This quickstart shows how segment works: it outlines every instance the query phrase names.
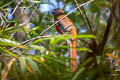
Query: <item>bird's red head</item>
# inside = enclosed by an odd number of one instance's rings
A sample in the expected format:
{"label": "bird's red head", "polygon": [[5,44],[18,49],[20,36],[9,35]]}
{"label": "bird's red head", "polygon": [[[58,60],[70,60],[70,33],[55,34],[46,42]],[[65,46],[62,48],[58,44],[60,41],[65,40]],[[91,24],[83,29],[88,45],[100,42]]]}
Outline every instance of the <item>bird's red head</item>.
{"label": "bird's red head", "polygon": [[55,9],[51,12],[55,15],[65,14],[63,13],[65,12],[61,9]]}

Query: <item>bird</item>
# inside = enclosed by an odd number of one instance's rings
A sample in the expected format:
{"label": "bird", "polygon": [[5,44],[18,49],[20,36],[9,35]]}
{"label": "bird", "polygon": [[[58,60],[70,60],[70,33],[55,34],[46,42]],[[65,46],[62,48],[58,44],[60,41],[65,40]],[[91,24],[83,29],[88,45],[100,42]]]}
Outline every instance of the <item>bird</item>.
{"label": "bird", "polygon": [[[52,13],[54,16],[54,21],[56,24],[55,25],[57,32],[61,34],[68,33],[69,35],[76,36],[77,34],[76,28],[75,27],[71,20],[67,17],[64,17],[65,15],[64,11],[62,9],[56,8],[58,9],[54,9],[52,12]],[[72,58],[71,63],[71,72],[75,72],[77,69],[77,53],[75,47],[76,49],[76,38],[74,37],[71,38],[73,39],[69,39],[69,44],[68,44],[70,48],[69,51],[70,49],[69,53],[70,51],[70,57]],[[59,21],[57,24],[56,21]],[[61,20],[59,19],[64,18]]]}

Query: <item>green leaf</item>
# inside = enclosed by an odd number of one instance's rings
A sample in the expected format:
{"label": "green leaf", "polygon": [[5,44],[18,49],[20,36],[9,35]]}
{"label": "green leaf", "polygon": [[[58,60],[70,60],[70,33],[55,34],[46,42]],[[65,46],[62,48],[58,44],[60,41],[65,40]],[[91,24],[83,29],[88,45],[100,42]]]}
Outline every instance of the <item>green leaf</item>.
{"label": "green leaf", "polygon": [[70,47],[66,46],[56,46],[55,49],[68,49]]}
{"label": "green leaf", "polygon": [[47,50],[42,46],[34,45],[30,45],[30,48],[40,50]]}
{"label": "green leaf", "polygon": [[11,74],[14,74],[12,75],[18,79],[18,76],[17,78],[19,71],[18,67],[17,62],[14,62],[12,69],[13,70]]}
{"label": "green leaf", "polygon": [[17,58],[18,57],[14,54],[8,51],[7,49],[0,47],[0,51],[2,51],[12,56]]}
{"label": "green leaf", "polygon": [[14,0],[10,1],[9,3],[5,4],[2,6],[0,7],[3,8],[13,3],[14,2],[16,1]]}
{"label": "green leaf", "polygon": [[10,44],[13,45],[19,45],[21,44],[15,41],[9,40],[11,39],[0,38],[0,42],[7,43],[10,45]]}
{"label": "green leaf", "polygon": [[[76,38],[95,38],[95,36],[93,35],[77,35]],[[73,37],[75,37],[74,35]]]}
{"label": "green leaf", "polygon": [[23,57],[19,57],[20,65],[20,67],[22,75],[25,75],[26,71],[26,63],[25,65],[26,61],[25,63],[25,57],[21,56]]}
{"label": "green leaf", "polygon": [[88,48],[76,48],[76,50],[84,51],[88,51],[91,52],[93,51]]}
{"label": "green leaf", "polygon": [[51,38],[50,39],[50,48],[52,49],[55,43],[55,38],[53,37]]}
{"label": "green leaf", "polygon": [[72,80],[76,80],[79,75],[85,70],[84,66],[83,68],[79,69],[76,73],[72,79]]}
{"label": "green leaf", "polygon": [[57,63],[59,63],[65,65],[66,62],[60,59],[55,58],[47,56],[46,55],[47,58],[53,60]]}
{"label": "green leaf", "polygon": [[[93,51],[88,48],[75,48],[76,50],[83,51],[87,51],[91,52]],[[66,46],[57,46],[53,49],[68,49],[70,47]]]}
{"label": "green leaf", "polygon": [[93,35],[81,35],[73,36],[66,34],[62,34],[64,35],[60,35],[54,36],[52,40],[51,41],[51,45],[54,44],[56,44],[63,40],[65,40],[73,38],[95,38],[95,36]]}
{"label": "green leaf", "polygon": [[39,59],[34,57],[35,58],[31,58],[34,60],[40,63],[49,71],[56,76],[58,75],[51,69],[50,68],[49,66]]}
{"label": "green leaf", "polygon": [[37,3],[41,3],[41,1],[35,0],[31,0],[28,2]]}
{"label": "green leaf", "polygon": [[3,46],[14,46],[16,45],[8,43],[2,42],[0,42],[0,45]]}
{"label": "green leaf", "polygon": [[93,59],[91,58],[89,58],[79,66],[79,70],[77,70],[77,71],[73,77],[72,80],[76,80],[79,75],[85,70],[85,66]]}
{"label": "green leaf", "polygon": [[26,57],[26,60],[28,64],[29,64],[33,71],[39,75],[41,74],[38,66],[36,62],[33,61],[31,57]]}

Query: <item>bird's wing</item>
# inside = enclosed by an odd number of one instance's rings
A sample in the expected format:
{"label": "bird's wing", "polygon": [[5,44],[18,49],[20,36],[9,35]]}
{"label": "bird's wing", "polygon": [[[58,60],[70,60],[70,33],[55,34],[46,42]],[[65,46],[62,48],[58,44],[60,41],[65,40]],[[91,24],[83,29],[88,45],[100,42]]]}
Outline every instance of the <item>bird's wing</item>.
{"label": "bird's wing", "polygon": [[59,26],[60,25],[63,27],[65,32],[71,32],[72,30],[72,25],[73,25],[71,21],[67,18],[65,18],[59,22]]}

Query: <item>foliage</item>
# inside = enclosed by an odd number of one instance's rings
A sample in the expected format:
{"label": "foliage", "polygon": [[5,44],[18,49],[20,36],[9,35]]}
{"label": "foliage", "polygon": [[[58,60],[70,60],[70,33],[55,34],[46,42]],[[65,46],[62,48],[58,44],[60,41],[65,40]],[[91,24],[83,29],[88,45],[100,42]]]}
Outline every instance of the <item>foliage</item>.
{"label": "foliage", "polygon": [[[119,60],[120,54],[120,38],[117,36],[120,36],[120,2],[117,0],[95,0],[87,5],[81,7],[74,12],[69,15],[68,16],[76,27],[78,35],[77,36],[70,36],[66,34],[60,35],[58,34],[53,26],[48,30],[44,33],[43,32],[49,26],[53,24],[54,16],[49,12],[55,8],[62,8],[66,14],[72,10],[79,5],[83,3],[87,2],[87,0],[54,0],[54,2],[51,0],[23,0],[19,1],[15,0],[1,0],[0,3],[0,79],[3,80],[22,80],[20,79],[27,80],[40,80],[38,79],[45,80],[120,80],[120,58]],[[78,56],[78,69],[74,72],[70,72],[70,62],[71,58],[69,56],[68,51],[69,47],[67,45],[66,40],[73,37],[77,37],[77,48],[76,48]],[[48,11],[41,11],[43,10],[41,6],[46,5],[46,3],[49,7]],[[42,35],[39,34],[43,33]]]}

